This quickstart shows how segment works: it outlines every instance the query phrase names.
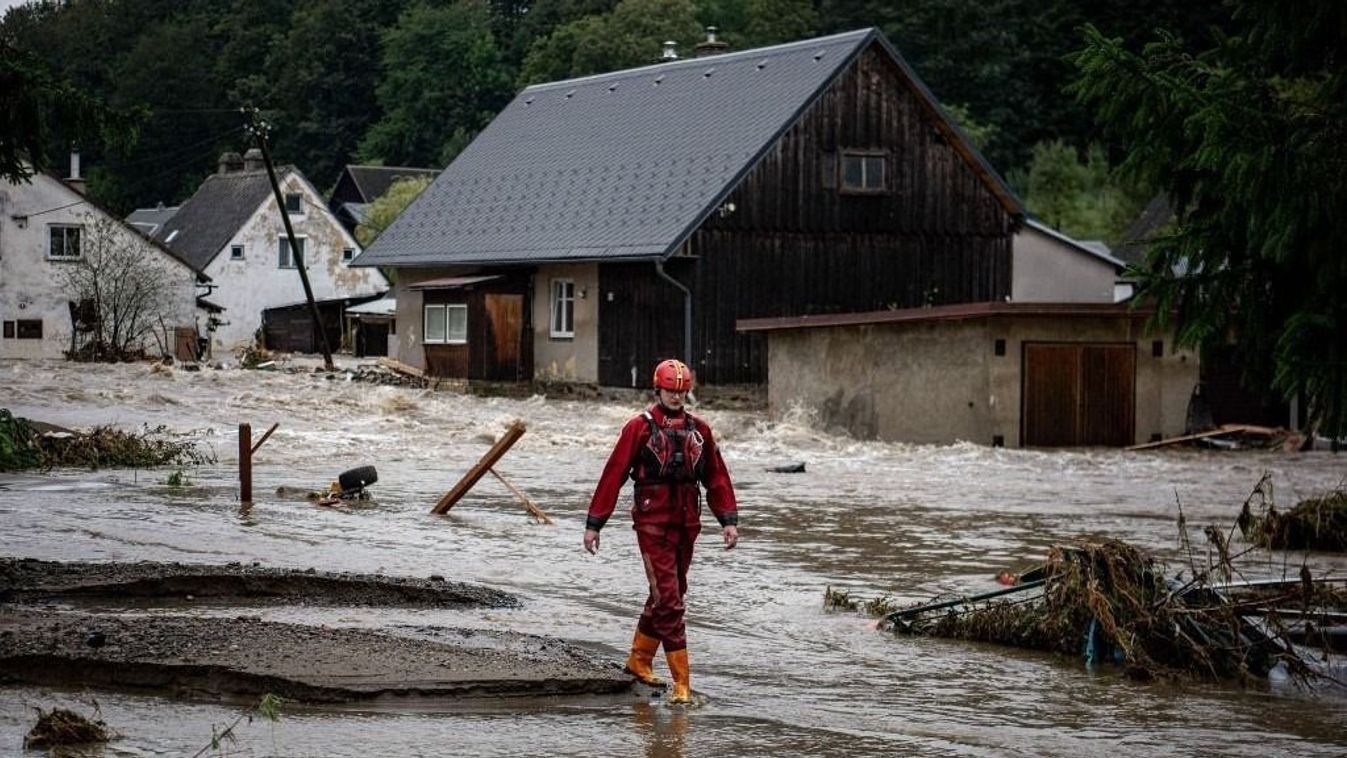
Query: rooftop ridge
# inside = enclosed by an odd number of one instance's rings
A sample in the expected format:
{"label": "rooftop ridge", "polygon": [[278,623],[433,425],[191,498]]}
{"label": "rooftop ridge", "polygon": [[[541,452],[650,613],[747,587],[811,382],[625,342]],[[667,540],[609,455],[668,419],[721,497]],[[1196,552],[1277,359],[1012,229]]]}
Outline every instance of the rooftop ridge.
{"label": "rooftop ridge", "polygon": [[520,95],[568,86],[575,86],[588,82],[625,78],[655,71],[665,71],[688,65],[714,66],[724,62],[737,62],[746,58],[753,58],[826,44],[831,44],[850,39],[860,39],[874,32],[874,26],[862,29],[771,46],[718,54],[713,56],[685,58],[638,67],[531,85],[521,91]]}

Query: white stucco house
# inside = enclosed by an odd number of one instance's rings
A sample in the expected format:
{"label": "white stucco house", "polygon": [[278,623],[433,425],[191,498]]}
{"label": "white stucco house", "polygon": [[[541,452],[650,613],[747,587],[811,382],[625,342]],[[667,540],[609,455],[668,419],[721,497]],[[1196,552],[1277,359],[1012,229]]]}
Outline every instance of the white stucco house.
{"label": "white stucco house", "polygon": [[209,278],[185,259],[152,240],[83,195],[77,155],[72,158],[71,179],[63,180],[39,171],[26,182],[0,184],[0,358],[57,359],[87,344],[94,332],[90,298],[82,309],[71,278],[92,281],[101,266],[133,266],[137,276],[120,280],[120,292],[140,299],[131,306],[103,304],[102,324],[110,329],[116,321],[120,343],[153,355],[176,354],[183,358],[192,358],[196,337],[196,297]]}
{"label": "white stucco house", "polygon": [[[295,330],[295,313],[306,319],[304,329],[313,328],[303,304],[307,301],[296,265],[297,253],[290,249],[281,214],[259,151],[253,148],[241,159],[235,152],[221,155],[218,171],[207,178],[193,196],[165,218],[163,208],[141,210],[130,216],[131,223],[155,223],[154,238],[202,269],[213,280],[208,302],[223,309],[212,325],[211,349],[229,351],[252,343],[264,323],[264,312],[285,313],[283,329]],[[388,280],[375,268],[352,268],[348,265],[360,250],[356,241],[331,212],[323,198],[297,168],[291,166],[276,167],[288,215],[302,255],[315,300],[319,302],[325,324],[338,324],[328,330],[333,349],[338,347],[342,311],[347,304],[377,296],[389,290]]]}
{"label": "white stucco house", "polygon": [[1030,216],[1014,235],[1012,245],[1011,303],[1112,303],[1118,301],[1118,285],[1126,263],[1113,255],[1102,242],[1075,240]]}

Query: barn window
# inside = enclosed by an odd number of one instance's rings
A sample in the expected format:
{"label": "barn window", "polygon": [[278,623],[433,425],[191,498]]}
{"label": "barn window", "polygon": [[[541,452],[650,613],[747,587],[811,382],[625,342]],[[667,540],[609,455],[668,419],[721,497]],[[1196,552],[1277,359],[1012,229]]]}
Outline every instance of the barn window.
{"label": "barn window", "polygon": [[855,193],[883,193],[886,189],[886,178],[885,174],[886,156],[883,152],[862,152],[849,151],[841,153],[840,169],[841,189],[846,192]]}
{"label": "barn window", "polygon": [[285,198],[286,212],[291,215],[304,215],[303,197],[301,193],[286,193]]}
{"label": "barn window", "polygon": [[566,279],[553,279],[552,284],[551,313],[551,323],[550,334],[551,338],[574,338],[574,281]]}
{"label": "barn window", "polygon": [[54,224],[49,226],[49,250],[48,257],[52,259],[71,260],[81,258],[81,237],[82,227],[78,225],[64,225]]}
{"label": "barn window", "polygon": [[306,238],[302,237],[296,237],[298,256],[292,256],[288,238],[282,236],[279,240],[278,257],[278,268],[296,268],[296,258],[303,259],[306,245]]}
{"label": "barn window", "polygon": [[467,306],[462,304],[438,305],[424,305],[424,344],[465,344],[467,335]]}

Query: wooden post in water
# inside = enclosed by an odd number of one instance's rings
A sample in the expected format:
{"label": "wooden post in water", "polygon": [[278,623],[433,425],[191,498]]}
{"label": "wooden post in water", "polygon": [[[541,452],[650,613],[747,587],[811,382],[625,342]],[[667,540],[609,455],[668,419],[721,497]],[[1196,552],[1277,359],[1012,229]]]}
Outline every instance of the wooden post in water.
{"label": "wooden post in water", "polygon": [[251,425],[247,423],[240,423],[239,428],[239,466],[240,488],[240,501],[246,503],[252,502],[252,471],[251,460],[253,451],[251,429]]}

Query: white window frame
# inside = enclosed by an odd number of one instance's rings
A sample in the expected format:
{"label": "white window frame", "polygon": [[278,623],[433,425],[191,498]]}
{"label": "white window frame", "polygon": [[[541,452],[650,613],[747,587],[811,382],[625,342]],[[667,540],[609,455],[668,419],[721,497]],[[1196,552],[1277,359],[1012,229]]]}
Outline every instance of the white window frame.
{"label": "white window frame", "polygon": [[[423,344],[467,344],[467,304],[425,304],[423,308]],[[453,320],[451,313],[462,313],[461,329],[451,334],[451,324]],[[438,321],[438,335],[432,335],[432,318]]]}
{"label": "white window frame", "polygon": [[[286,214],[300,216],[305,215],[304,200],[304,196],[302,192],[287,192],[283,195],[285,203]],[[292,198],[295,202],[296,207],[292,210],[290,207]]]}
{"label": "white window frame", "polygon": [[344,247],[342,253],[342,263],[348,263],[354,259],[355,255],[355,250],[351,247]]}
{"label": "white window frame", "polygon": [[[52,223],[48,225],[48,244],[47,259],[57,261],[74,261],[82,259],[83,224]],[[55,237],[58,230],[62,232],[61,237],[61,253],[57,254],[55,250]],[[75,253],[70,254],[70,239],[73,231]]]}
{"label": "white window frame", "polygon": [[[281,258],[282,245],[286,251],[290,250],[288,246],[289,242],[288,237],[284,235],[278,235],[278,269],[297,269],[296,260],[293,251],[290,251],[290,255],[285,259]],[[299,248],[299,252],[301,259],[307,252],[307,236],[301,235],[294,235]]]}
{"label": "white window frame", "polygon": [[559,279],[552,279],[550,307],[549,332],[551,338],[558,339],[573,339],[575,335],[574,322],[575,300],[575,283],[573,279]]}
{"label": "white window frame", "polygon": [[233,244],[230,248],[230,260],[245,260],[245,246],[241,244]]}

